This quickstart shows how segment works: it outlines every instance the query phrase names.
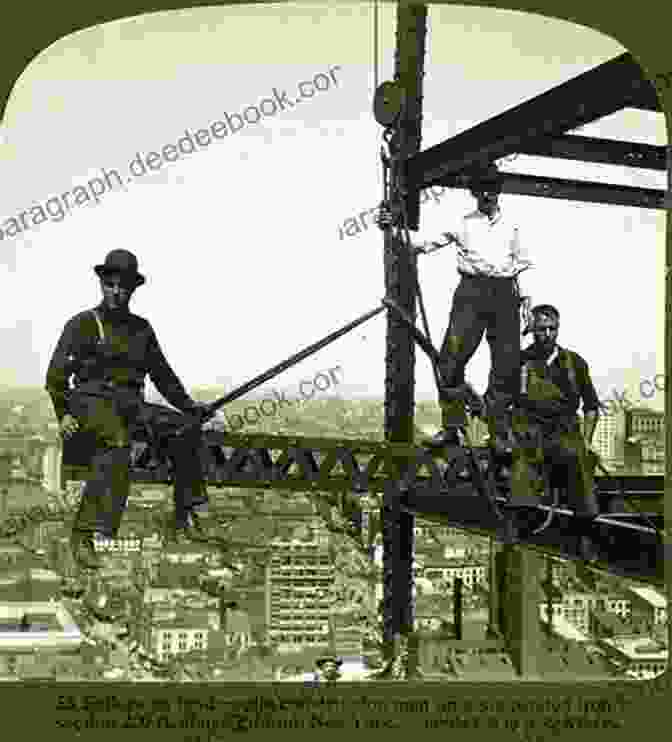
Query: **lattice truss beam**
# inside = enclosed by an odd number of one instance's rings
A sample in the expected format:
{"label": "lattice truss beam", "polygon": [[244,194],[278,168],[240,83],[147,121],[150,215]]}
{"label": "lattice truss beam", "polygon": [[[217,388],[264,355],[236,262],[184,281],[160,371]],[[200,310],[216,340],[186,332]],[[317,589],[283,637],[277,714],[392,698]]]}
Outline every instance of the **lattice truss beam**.
{"label": "lattice truss beam", "polygon": [[[473,488],[460,475],[468,463],[468,449],[455,447],[438,450],[430,450],[406,444],[363,440],[258,434],[237,434],[215,431],[205,431],[202,456],[206,481],[212,487],[242,487],[267,488],[292,491],[359,492],[383,492],[387,479],[400,479],[403,467],[410,467],[404,478],[404,488],[429,493],[455,492],[461,488]],[[601,490],[614,496],[628,494],[646,498],[663,496],[663,475],[653,476],[630,476],[596,477]],[[155,468],[149,469],[142,465],[145,443],[135,443],[131,474],[133,481],[142,482],[171,483],[172,477],[169,461],[160,460]],[[63,465],[62,481],[83,479],[90,474],[88,467],[73,463],[72,456]],[[487,448],[477,449],[479,458],[487,458]]]}

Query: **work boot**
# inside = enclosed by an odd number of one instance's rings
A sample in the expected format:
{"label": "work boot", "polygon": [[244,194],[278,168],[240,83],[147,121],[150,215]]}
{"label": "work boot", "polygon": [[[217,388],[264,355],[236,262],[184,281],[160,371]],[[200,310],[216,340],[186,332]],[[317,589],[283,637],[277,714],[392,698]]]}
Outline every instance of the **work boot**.
{"label": "work boot", "polygon": [[101,563],[99,556],[96,554],[93,539],[93,533],[74,529],[71,536],[71,550],[75,563],[80,567],[86,569],[100,569]]}
{"label": "work boot", "polygon": [[592,530],[593,518],[589,519],[580,519],[578,525],[579,530],[577,547],[579,557],[584,561],[590,563],[598,562],[599,556],[599,552],[592,534]]}
{"label": "work boot", "polygon": [[584,562],[593,563],[597,562],[599,559],[599,553],[591,536],[583,535],[579,537],[579,544],[578,546],[579,556]]}
{"label": "work boot", "polygon": [[441,390],[441,398],[439,402],[442,415],[442,421],[441,430],[431,438],[423,440],[422,444],[430,448],[440,448],[448,446],[460,446],[461,442],[458,432],[459,428],[465,428],[468,424],[464,401],[461,397],[462,392],[457,389]]}

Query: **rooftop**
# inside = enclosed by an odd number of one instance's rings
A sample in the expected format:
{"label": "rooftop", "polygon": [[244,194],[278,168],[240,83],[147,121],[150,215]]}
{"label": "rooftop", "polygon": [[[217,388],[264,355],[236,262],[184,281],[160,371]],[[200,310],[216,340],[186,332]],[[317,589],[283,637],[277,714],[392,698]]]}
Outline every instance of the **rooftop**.
{"label": "rooftop", "polygon": [[170,618],[162,619],[155,616],[154,623],[155,630],[172,630],[176,629],[197,630],[209,629],[210,624],[208,615],[195,613],[187,614],[180,614],[179,611],[174,618]]}
{"label": "rooftop", "polygon": [[665,597],[652,588],[648,587],[630,587],[629,590],[634,594],[656,608],[667,608],[667,601]]}
{"label": "rooftop", "polygon": [[222,629],[227,633],[250,633],[251,630],[249,616],[246,611],[236,610],[231,610],[226,612],[225,618]]}
{"label": "rooftop", "polygon": [[630,660],[663,659],[667,659],[668,653],[667,649],[662,645],[645,636],[633,638],[620,638],[606,639],[600,640],[606,645],[616,650]]}

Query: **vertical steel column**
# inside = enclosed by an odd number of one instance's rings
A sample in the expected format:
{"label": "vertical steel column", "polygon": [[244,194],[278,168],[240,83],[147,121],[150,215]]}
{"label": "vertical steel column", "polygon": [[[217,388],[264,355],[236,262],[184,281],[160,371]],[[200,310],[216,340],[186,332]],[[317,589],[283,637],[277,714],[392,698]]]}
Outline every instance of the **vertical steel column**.
{"label": "vertical steel column", "polygon": [[[666,151],[667,167],[666,240],[665,265],[666,276],[665,289],[664,359],[665,379],[665,447],[666,455],[664,488],[666,501],[665,506],[665,550],[670,549],[670,535],[672,531],[670,527],[669,490],[670,477],[672,473],[672,426],[670,422],[670,414],[672,410],[672,387],[669,382],[672,377],[672,293],[670,289],[670,279],[672,268],[672,145],[668,144]],[[672,581],[667,580],[667,590],[668,606],[672,599]],[[672,621],[668,620],[668,639],[672,641]],[[672,652],[668,656],[668,679],[670,669],[672,669]]]}
{"label": "vertical steel column", "polygon": [[462,640],[463,636],[463,580],[459,577],[454,578],[453,591],[455,638],[458,640]]}
{"label": "vertical steel column", "polygon": [[501,638],[501,608],[502,558],[497,556],[501,554],[501,549],[494,537],[490,537],[489,548],[489,559],[488,580],[489,584],[488,607],[488,619],[487,638],[492,639],[497,639]]}
{"label": "vertical steel column", "polygon": [[539,678],[538,662],[542,647],[538,605],[541,597],[540,584],[540,573],[543,559],[531,550],[521,546],[507,545],[504,550],[506,565],[502,597],[503,603],[504,633],[513,662],[519,675],[527,679]]}
{"label": "vertical steel column", "polygon": [[546,607],[547,613],[547,634],[550,638],[553,634],[554,625],[553,606],[553,563],[550,557],[546,557],[546,573],[545,586],[547,597]]}
{"label": "vertical steel column", "polygon": [[[414,622],[412,561],[414,517],[400,511],[398,484],[392,483],[385,487],[382,513],[383,525],[384,636],[387,659],[397,652],[401,637],[412,631]],[[397,30],[395,64],[395,79],[405,91],[405,104],[400,125],[399,153],[404,156],[418,152],[420,144],[422,85],[427,9],[425,5],[410,5],[399,3],[397,7]],[[387,313],[385,404],[384,432],[386,441],[412,443],[414,434],[414,389],[415,349],[413,338],[408,328],[392,312]],[[414,277],[417,266],[417,257],[405,250],[389,229],[385,234],[384,268],[385,272],[385,295],[400,305],[414,320],[416,315]],[[397,169],[391,177],[401,176]]]}
{"label": "vertical steel column", "polygon": [[9,495],[11,480],[12,456],[8,453],[0,453],[0,524],[8,517],[9,503]]}

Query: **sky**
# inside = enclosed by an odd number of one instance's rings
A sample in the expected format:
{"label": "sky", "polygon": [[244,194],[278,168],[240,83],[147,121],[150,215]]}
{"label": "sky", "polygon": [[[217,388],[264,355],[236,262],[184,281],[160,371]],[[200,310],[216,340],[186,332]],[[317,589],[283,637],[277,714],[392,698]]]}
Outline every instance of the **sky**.
{"label": "sky", "polygon": [[[42,385],[49,358],[66,320],[99,301],[99,286],[91,269],[114,247],[133,250],[148,281],[133,297],[132,310],[151,320],[168,359],[188,387],[221,384],[235,387],[378,305],[383,295],[382,234],[371,226],[351,238],[338,233],[346,220],[378,204],[382,196],[381,130],[371,114],[375,82],[371,4],[297,4],[187,10],[143,16],[88,29],[59,40],[32,60],[15,85],[0,130],[0,295],[1,384]],[[517,222],[536,268],[521,275],[521,290],[534,301],[557,304],[562,316],[559,341],[588,360],[600,397],[627,390],[631,401],[640,401],[639,382],[664,372],[664,212],[503,194],[501,210]],[[616,41],[589,28],[522,12],[430,5],[424,84],[423,150],[626,51]],[[381,315],[268,383],[269,388],[289,387],[326,369],[341,366],[341,394],[383,396],[386,319]],[[322,89],[293,107],[249,124],[120,187],[112,184],[93,203],[87,183],[116,168],[126,180],[131,162],[225,118],[283,90],[295,101],[299,82],[314,80]],[[525,157],[501,165],[508,171],[665,188],[666,173]],[[433,343],[439,346],[448,322],[451,298],[458,281],[454,251],[447,249],[419,259],[422,287]],[[583,134],[666,145],[664,115],[628,110],[581,128]],[[455,228],[475,204],[467,192],[454,189],[423,206],[418,241]],[[378,81],[393,78],[395,7],[381,5]],[[75,207],[60,220],[44,217],[46,201],[77,189],[88,189],[90,204]],[[435,399],[433,375],[426,356],[416,352],[416,399]],[[484,392],[490,354],[485,339],[468,367],[467,378]],[[42,204],[43,223],[18,232],[9,220]],[[662,393],[646,402],[662,410]]]}

